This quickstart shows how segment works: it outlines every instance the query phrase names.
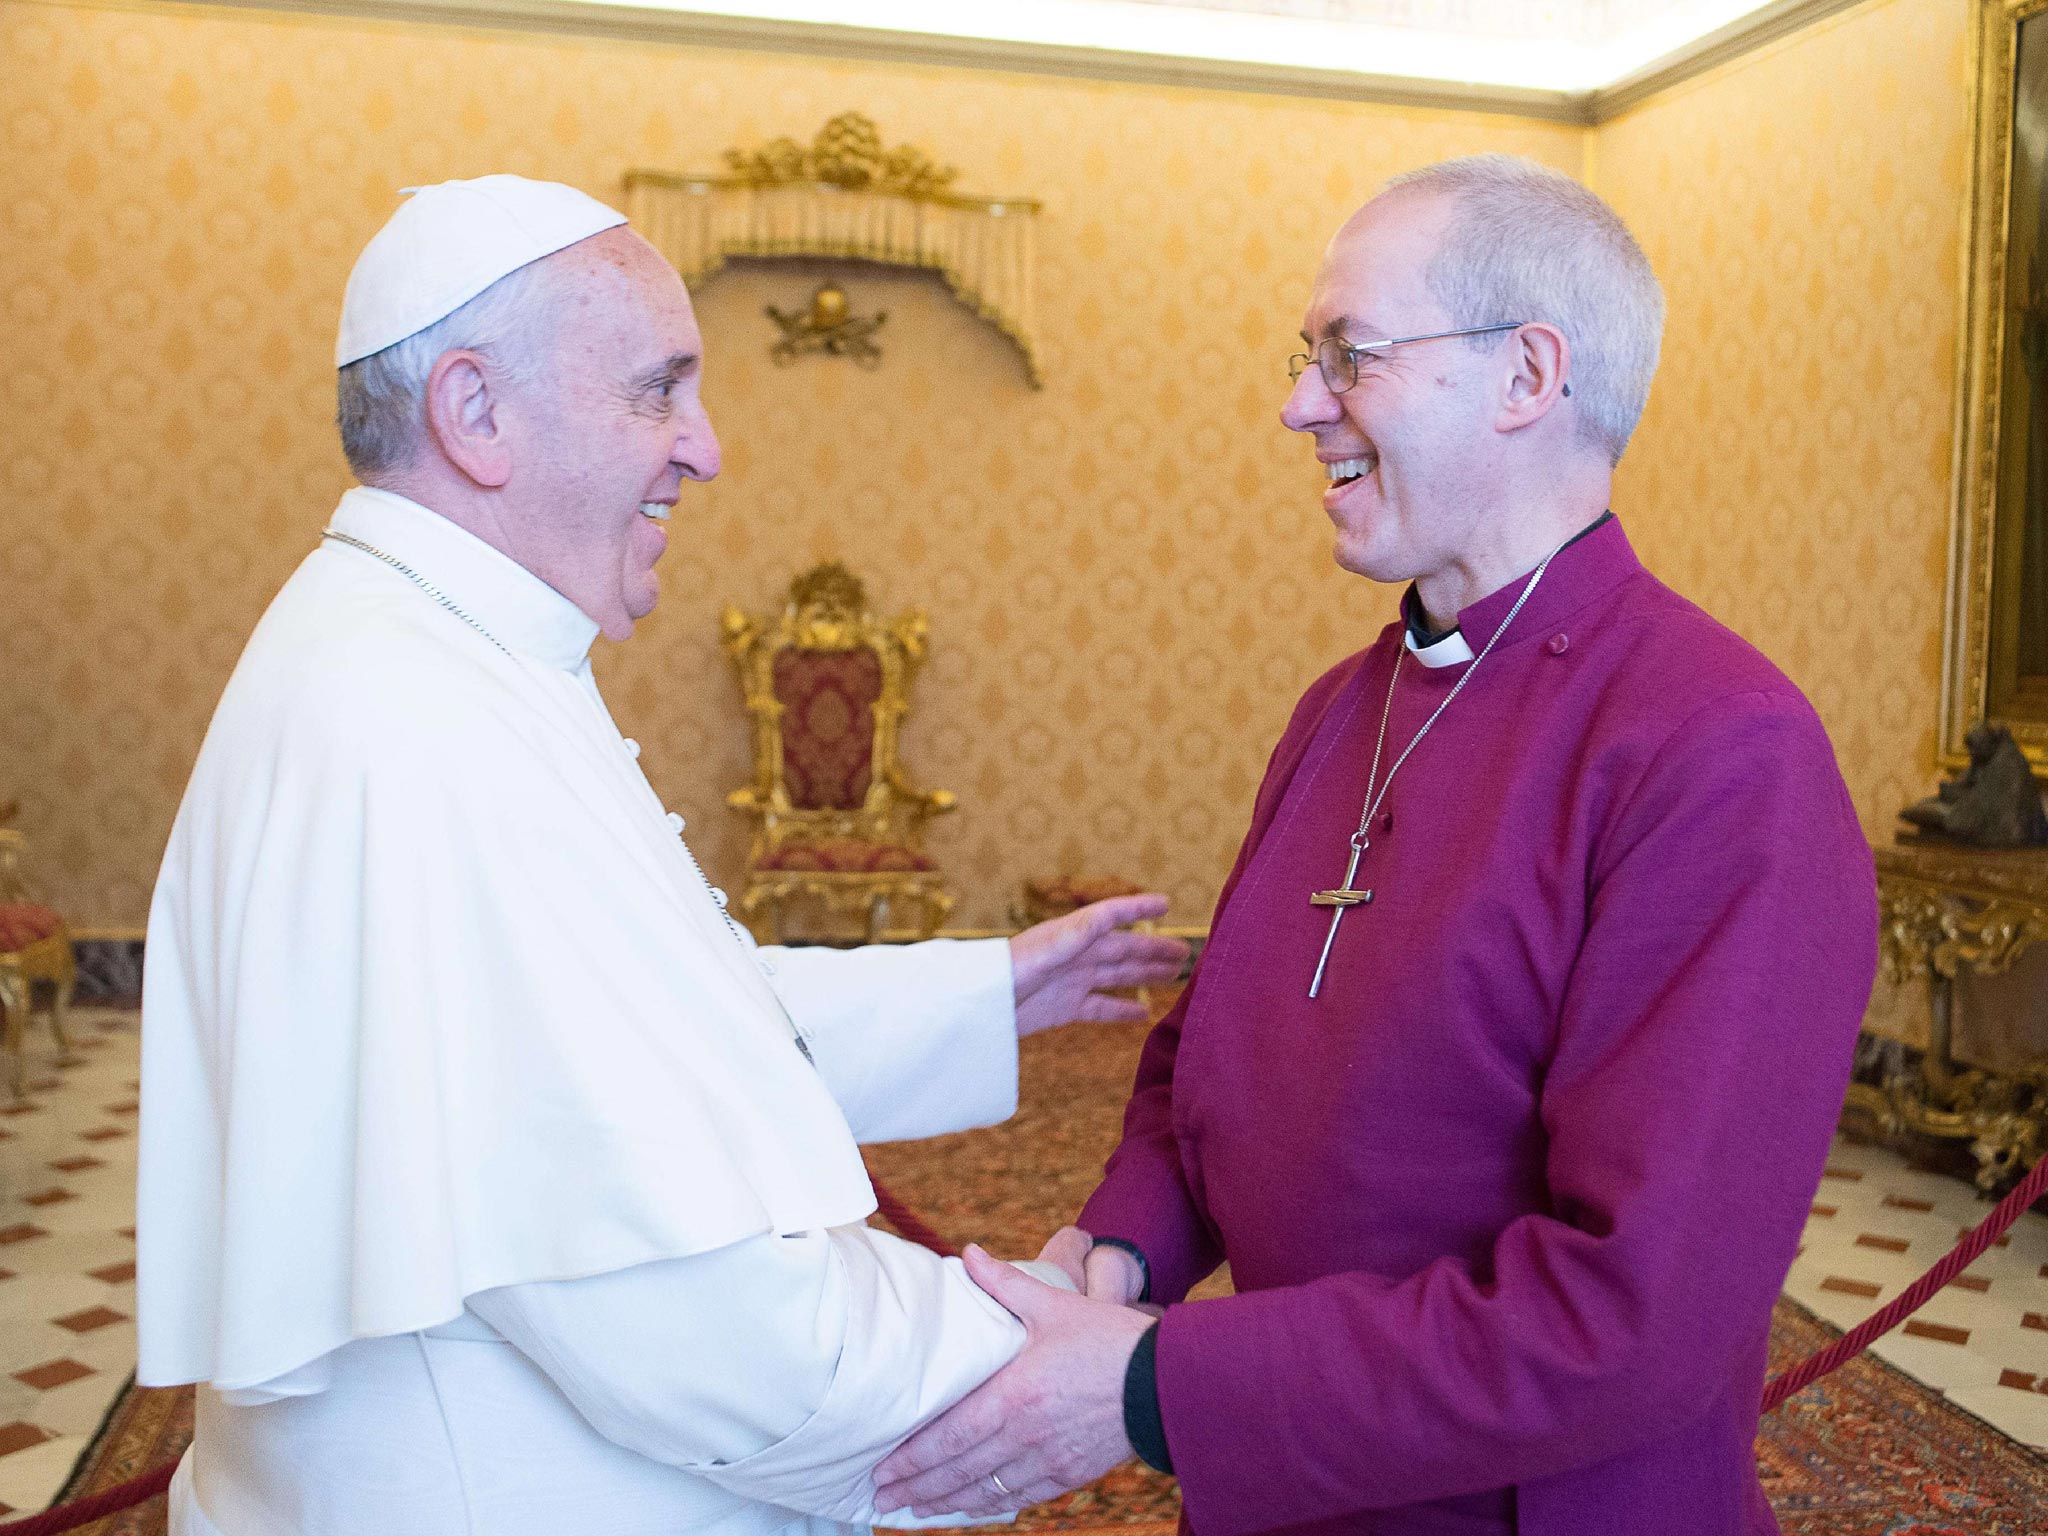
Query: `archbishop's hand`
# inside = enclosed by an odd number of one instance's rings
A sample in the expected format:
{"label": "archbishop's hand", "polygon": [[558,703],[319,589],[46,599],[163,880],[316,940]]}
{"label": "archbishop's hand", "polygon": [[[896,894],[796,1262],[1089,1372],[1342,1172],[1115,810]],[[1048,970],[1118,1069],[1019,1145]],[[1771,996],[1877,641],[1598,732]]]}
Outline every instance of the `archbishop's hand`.
{"label": "archbishop's hand", "polygon": [[1105,899],[1023,931],[1011,940],[1018,1034],[1022,1037],[1069,1022],[1143,1022],[1148,1012],[1137,1000],[1108,996],[1108,989],[1164,985],[1178,978],[1190,953],[1187,943],[1161,935],[1131,931],[1130,925],[1159,918],[1168,907],[1164,896],[1148,894]]}
{"label": "archbishop's hand", "polygon": [[[1134,1454],[1123,1423],[1123,1381],[1132,1353],[1152,1320],[1135,1310],[1055,1290],[969,1246],[964,1259],[971,1278],[1026,1325],[1027,1343],[1011,1363],[892,1453],[876,1470],[878,1512],[911,1506],[919,1516],[941,1513],[987,1515],[1011,1511],[1087,1484]],[[1000,1492],[991,1474],[997,1474],[1010,1493]]]}

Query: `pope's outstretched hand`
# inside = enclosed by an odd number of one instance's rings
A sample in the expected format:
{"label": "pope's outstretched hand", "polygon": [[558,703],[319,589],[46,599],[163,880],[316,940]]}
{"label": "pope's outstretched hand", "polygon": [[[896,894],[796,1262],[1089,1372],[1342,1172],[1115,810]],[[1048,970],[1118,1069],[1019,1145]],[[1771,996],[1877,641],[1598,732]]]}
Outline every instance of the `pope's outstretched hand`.
{"label": "pope's outstretched hand", "polygon": [[920,1516],[948,1513],[982,1516],[1012,1511],[1087,1484],[1133,1455],[1123,1420],[1123,1382],[1134,1349],[1153,1320],[1137,1310],[1056,1290],[970,1246],[964,1255],[968,1272],[980,1287],[1025,1323],[1026,1345],[1011,1363],[892,1453],[876,1470],[878,1512],[910,1507]]}
{"label": "pope's outstretched hand", "polygon": [[1147,894],[1105,899],[1023,931],[1010,940],[1019,1037],[1070,1022],[1143,1022],[1148,1012],[1139,1000],[1111,995],[1111,989],[1165,985],[1179,977],[1190,951],[1185,942],[1162,935],[1132,930],[1131,925],[1154,920],[1166,912],[1166,897]]}

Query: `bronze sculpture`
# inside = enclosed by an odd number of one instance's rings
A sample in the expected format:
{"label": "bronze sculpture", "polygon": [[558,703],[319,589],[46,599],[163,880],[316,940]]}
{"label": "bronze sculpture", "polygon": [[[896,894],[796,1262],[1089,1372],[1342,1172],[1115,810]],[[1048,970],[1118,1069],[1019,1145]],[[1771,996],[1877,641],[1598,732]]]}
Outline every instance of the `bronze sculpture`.
{"label": "bronze sculpture", "polygon": [[2048,813],[2043,812],[2040,791],[2024,754],[2009,730],[1980,721],[1965,735],[1971,763],[1960,777],[1941,784],[1936,795],[1902,809],[1900,817],[1923,831],[1974,846],[1994,848],[2034,847],[2048,844]]}

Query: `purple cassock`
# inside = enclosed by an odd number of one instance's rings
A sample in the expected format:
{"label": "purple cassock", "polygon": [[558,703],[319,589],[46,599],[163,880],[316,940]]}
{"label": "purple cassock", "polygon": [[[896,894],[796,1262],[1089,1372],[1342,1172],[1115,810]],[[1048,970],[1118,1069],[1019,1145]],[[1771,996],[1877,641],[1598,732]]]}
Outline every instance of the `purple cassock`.
{"label": "purple cassock", "polygon": [[[1820,722],[1802,694],[1757,651],[1647,574],[1612,519],[1569,546],[1396,779],[1352,885],[1374,895],[1345,913],[1318,999],[1306,995],[1331,917],[1309,895],[1342,883],[1402,625],[1310,687],[1274,753],[1193,982],[1146,1043],[1121,1142],[1079,1223],[1145,1253],[1156,1301],[1173,1303],[1227,1258],[1238,1295],[1168,1308],[1157,1335],[1156,1376],[1165,1434],[1194,1536],[1262,1531],[1630,1536],[1751,1536],[1776,1530],[1752,1456],[1770,1318],[1824,1162],[1877,960],[1873,862]],[[1425,668],[1411,654],[1398,677],[1381,773],[1468,668]],[[1523,589],[1519,579],[1458,615],[1473,650],[1493,634]]]}

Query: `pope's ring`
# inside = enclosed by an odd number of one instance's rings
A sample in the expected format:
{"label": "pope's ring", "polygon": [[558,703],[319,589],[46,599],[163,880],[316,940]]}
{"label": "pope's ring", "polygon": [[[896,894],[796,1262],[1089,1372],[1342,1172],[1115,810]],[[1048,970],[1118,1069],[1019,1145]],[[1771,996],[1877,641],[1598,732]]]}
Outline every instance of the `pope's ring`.
{"label": "pope's ring", "polygon": [[1006,1500],[1014,1499],[1015,1495],[1009,1487],[1005,1485],[997,1472],[991,1471],[989,1478],[992,1484]]}

